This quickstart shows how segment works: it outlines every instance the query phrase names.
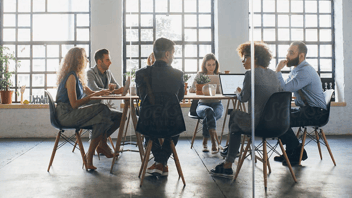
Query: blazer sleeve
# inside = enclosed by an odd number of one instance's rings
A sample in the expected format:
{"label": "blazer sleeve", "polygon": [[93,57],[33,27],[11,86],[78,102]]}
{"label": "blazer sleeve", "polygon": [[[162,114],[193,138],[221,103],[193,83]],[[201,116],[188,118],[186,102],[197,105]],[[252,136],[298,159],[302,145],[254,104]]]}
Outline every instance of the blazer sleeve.
{"label": "blazer sleeve", "polygon": [[116,84],[116,89],[119,89],[121,86],[118,84],[111,71],[109,71],[110,77],[111,75],[110,83]]}
{"label": "blazer sleeve", "polygon": [[184,87],[183,72],[181,72],[180,78],[179,78],[181,83],[180,86],[180,88],[178,92],[178,98],[180,102],[184,97],[185,90]]}
{"label": "blazer sleeve", "polygon": [[96,79],[96,75],[93,70],[88,70],[87,75],[88,87],[93,91],[99,91],[103,89],[104,88],[99,87],[97,84],[95,80]]}

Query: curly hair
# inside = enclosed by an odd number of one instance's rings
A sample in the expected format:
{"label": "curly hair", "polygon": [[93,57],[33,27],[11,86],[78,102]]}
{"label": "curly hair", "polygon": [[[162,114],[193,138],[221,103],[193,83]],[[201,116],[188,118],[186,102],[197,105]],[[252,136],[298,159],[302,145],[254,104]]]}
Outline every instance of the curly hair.
{"label": "curly hair", "polygon": [[87,65],[87,61],[86,54],[84,48],[74,47],[69,50],[66,55],[58,71],[57,85],[59,85],[66,75],[72,71],[75,71],[79,79],[83,86],[84,88],[86,85],[86,74],[85,69]]}
{"label": "curly hair", "polygon": [[[255,58],[254,56],[257,65],[265,67],[268,67],[272,58],[272,55],[270,50],[267,45],[263,42],[259,42],[255,41],[254,44],[255,54]],[[251,44],[249,40],[248,42],[241,44],[237,49],[238,53],[241,58],[243,58],[244,54],[250,54],[251,52]]]}
{"label": "curly hair", "polygon": [[203,61],[201,67],[201,69],[200,73],[207,74],[206,63],[207,61],[211,60],[215,60],[216,66],[215,71],[214,69],[214,74],[218,74],[220,71],[220,65],[218,61],[213,53],[208,53],[210,54],[206,54],[203,58]]}

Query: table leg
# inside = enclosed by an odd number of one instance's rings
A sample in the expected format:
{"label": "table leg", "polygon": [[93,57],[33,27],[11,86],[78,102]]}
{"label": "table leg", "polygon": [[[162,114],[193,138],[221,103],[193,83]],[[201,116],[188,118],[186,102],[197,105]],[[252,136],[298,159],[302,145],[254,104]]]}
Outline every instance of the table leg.
{"label": "table leg", "polygon": [[[135,131],[137,142],[138,147],[140,155],[141,161],[143,162],[144,151],[142,141],[141,134],[136,131]],[[137,123],[137,118],[135,108],[133,101],[133,99],[131,99],[130,106],[130,116],[131,116],[134,127],[134,129],[136,129]]]}
{"label": "table leg", "polygon": [[125,103],[122,116],[118,133],[115,149],[114,156],[112,162],[110,173],[112,173],[113,167],[115,163],[115,162],[118,158],[118,155],[117,155],[120,151],[119,152],[120,148],[121,142],[124,130],[125,122],[126,122],[127,112],[130,104],[129,103],[129,99],[125,99],[124,101]]}

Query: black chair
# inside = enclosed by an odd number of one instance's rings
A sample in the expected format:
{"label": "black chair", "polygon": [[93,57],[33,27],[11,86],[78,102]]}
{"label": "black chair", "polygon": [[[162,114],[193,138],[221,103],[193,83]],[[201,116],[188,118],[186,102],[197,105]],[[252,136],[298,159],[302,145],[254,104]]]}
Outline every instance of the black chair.
{"label": "black chair", "polygon": [[[264,184],[265,190],[267,190],[267,167],[270,175],[271,169],[269,161],[269,157],[274,153],[278,153],[275,148],[279,145],[284,156],[294,181],[297,182],[295,175],[293,171],[282,143],[280,138],[277,143],[273,146],[268,143],[266,139],[269,138],[276,138],[282,135],[289,129],[290,125],[290,116],[291,96],[292,98],[291,92],[278,92],[271,95],[264,108],[262,115],[258,124],[255,130],[255,136],[262,138],[262,142],[257,146],[255,148],[256,153],[260,155],[255,158],[263,162],[263,166]],[[248,143],[242,156],[239,158],[239,162],[237,168],[233,181],[237,178],[238,175],[248,151],[250,147],[251,142],[250,137]],[[267,151],[267,147],[269,147],[269,152]]]}
{"label": "black chair", "polygon": [[[151,95],[147,95],[141,104],[140,110],[140,114],[137,126],[136,131],[149,138],[141,167],[140,166],[139,177],[142,175],[140,186],[142,186],[143,182],[146,172],[148,162],[153,143],[153,139],[158,138],[161,146],[164,141],[163,139],[172,138],[170,137],[176,136],[186,130],[184,123],[182,112],[179,102],[175,94],[172,94],[163,92],[159,93],[153,93],[151,97]],[[179,176],[182,179],[184,186],[186,185],[179,160],[176,150],[174,142],[170,139],[170,146]],[[145,106],[150,105],[148,108]]]}
{"label": "black chair", "polygon": [[[49,172],[50,168],[52,164],[57,150],[67,143],[69,143],[74,146],[76,141],[74,137],[75,136],[76,136],[77,141],[82,158],[84,166],[86,167],[86,170],[88,170],[86,164],[86,159],[83,145],[81,139],[81,135],[83,128],[82,128],[76,127],[78,128],[67,127],[63,127],[59,122],[57,119],[56,114],[56,110],[54,101],[51,95],[48,91],[45,90],[45,94],[47,95],[49,100],[50,118],[51,123],[53,127],[59,130],[58,134],[57,134],[54,146],[52,153],[47,171]],[[64,134],[65,129],[66,130],[75,130],[75,134],[69,137]],[[60,138],[63,138],[65,142],[59,143]],[[92,129],[90,128],[84,128],[85,129]]]}
{"label": "black chair", "polygon": [[[331,159],[336,167],[336,163],[335,161],[329,145],[324,132],[322,128],[321,127],[325,126],[328,122],[329,121],[330,109],[331,101],[334,90],[330,89],[324,92],[325,99],[327,107],[327,111],[328,113],[324,115],[321,119],[318,120],[318,122],[308,126],[302,126],[304,127],[304,131],[302,139],[302,145],[299,162],[299,165],[301,165],[302,155],[303,157],[304,146],[311,142],[311,141],[315,141],[317,144],[321,160],[322,160],[322,155],[320,145],[320,143],[326,146],[330,155]],[[310,132],[307,132],[307,127],[313,127],[314,130]],[[301,130],[302,132],[301,127],[300,127],[297,133],[297,137],[299,137]],[[306,140],[307,134],[310,139],[306,144]],[[322,139],[324,140],[322,142],[321,138]],[[314,132],[315,134],[312,133]]]}
{"label": "black chair", "polygon": [[194,133],[192,138],[191,145],[191,149],[192,149],[196,135],[199,131],[202,131],[202,127],[203,126],[199,127],[199,124],[202,124],[203,121],[202,118],[198,117],[197,112],[196,114],[196,109],[198,105],[198,101],[200,100],[192,100],[192,101],[189,113],[188,112],[188,117],[192,119],[196,119],[197,121],[197,122]]}

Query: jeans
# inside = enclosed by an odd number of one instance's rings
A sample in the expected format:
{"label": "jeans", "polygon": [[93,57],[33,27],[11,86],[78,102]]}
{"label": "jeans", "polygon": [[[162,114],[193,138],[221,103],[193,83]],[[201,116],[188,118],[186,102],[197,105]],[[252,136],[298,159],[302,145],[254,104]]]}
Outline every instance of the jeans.
{"label": "jeans", "polygon": [[199,102],[196,111],[197,115],[203,119],[203,135],[205,138],[209,138],[210,137],[209,130],[211,129],[215,129],[216,131],[216,121],[220,119],[221,118],[224,111],[223,105],[222,104],[220,100],[219,102],[211,103],[205,103]]}

